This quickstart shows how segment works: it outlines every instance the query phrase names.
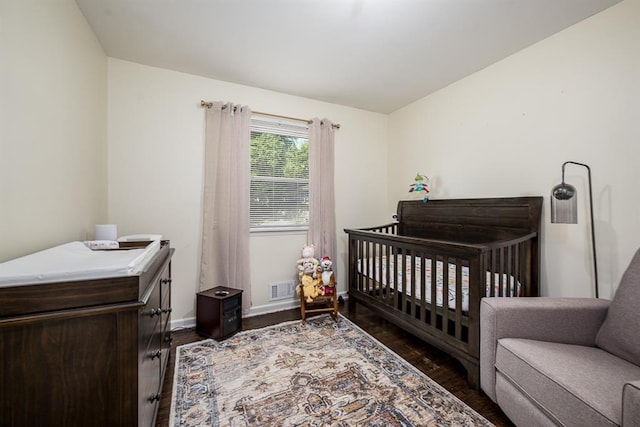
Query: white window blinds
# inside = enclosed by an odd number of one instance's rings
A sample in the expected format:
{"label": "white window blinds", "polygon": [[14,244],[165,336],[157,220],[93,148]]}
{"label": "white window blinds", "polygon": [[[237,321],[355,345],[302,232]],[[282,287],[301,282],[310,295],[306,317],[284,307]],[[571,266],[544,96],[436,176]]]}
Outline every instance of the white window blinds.
{"label": "white window blinds", "polygon": [[309,216],[309,204],[308,127],[300,122],[294,122],[281,119],[270,119],[259,117],[251,117],[251,175],[250,198],[250,224],[252,231],[307,229]]}

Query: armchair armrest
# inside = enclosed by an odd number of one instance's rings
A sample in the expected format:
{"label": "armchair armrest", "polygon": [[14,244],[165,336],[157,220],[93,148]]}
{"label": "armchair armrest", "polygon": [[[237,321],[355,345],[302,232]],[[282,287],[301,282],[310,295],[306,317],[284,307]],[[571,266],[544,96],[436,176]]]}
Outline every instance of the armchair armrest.
{"label": "armchair armrest", "polygon": [[610,301],[591,298],[504,298],[482,298],[480,309],[480,377],[481,387],[490,398],[495,401],[495,360],[497,341],[502,338],[520,338],[589,346],[595,346],[596,336],[606,316]]}
{"label": "armchair armrest", "polygon": [[622,427],[631,426],[636,426],[640,425],[640,380],[625,383],[623,388],[622,403]]}

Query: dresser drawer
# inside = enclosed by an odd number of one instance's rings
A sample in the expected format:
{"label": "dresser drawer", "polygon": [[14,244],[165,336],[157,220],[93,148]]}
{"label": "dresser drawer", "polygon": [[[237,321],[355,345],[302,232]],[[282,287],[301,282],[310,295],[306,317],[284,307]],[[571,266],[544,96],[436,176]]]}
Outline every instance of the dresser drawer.
{"label": "dresser drawer", "polygon": [[163,353],[161,348],[161,334],[158,330],[153,335],[149,347],[140,353],[139,378],[138,377],[139,391],[139,400],[138,404],[140,425],[144,425],[149,420],[153,419],[153,415],[160,400],[161,374],[161,362],[163,357]]}

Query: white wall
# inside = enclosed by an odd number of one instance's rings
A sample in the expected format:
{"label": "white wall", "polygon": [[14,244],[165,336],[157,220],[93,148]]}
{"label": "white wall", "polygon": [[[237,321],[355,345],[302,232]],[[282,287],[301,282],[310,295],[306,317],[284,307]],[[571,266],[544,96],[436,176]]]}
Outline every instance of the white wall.
{"label": "white wall", "polygon": [[[341,229],[386,222],[398,199],[407,198],[407,189],[416,171],[434,177],[435,197],[465,197],[543,195],[547,204],[549,189],[559,181],[561,163],[567,159],[589,163],[593,170],[601,293],[609,297],[638,244],[640,201],[634,198],[640,147],[640,0],[628,0],[388,116],[140,65],[106,57],[73,0],[8,0],[0,3],[0,242],[0,261],[71,240],[91,237],[94,224],[106,221],[118,223],[120,234],[151,232],[164,234],[177,250],[175,260],[174,320],[193,318],[199,258],[201,210],[203,114],[199,100],[227,100],[248,105],[254,110],[299,117],[327,117],[343,126],[336,134],[337,223],[340,246],[339,267],[340,289],[345,290],[345,236]],[[586,176],[581,168],[569,167],[566,179],[578,187],[581,198],[581,223],[576,226],[550,224],[547,206],[543,225],[543,294],[588,296],[591,268],[584,187]],[[254,310],[268,310],[267,283],[290,278],[305,235],[253,236],[251,262]]]}
{"label": "white wall", "polygon": [[[119,234],[142,233],[162,233],[176,249],[173,265],[173,320],[191,320],[195,315],[194,307],[197,288],[200,249],[204,114],[200,104],[200,99],[229,101],[248,105],[252,110],[303,118],[326,117],[342,126],[336,133],[336,216],[339,242],[338,273],[340,290],[346,290],[346,237],[342,228],[377,224],[386,220],[387,132],[388,117],[384,115],[166,70],[108,58],[109,221],[118,224]],[[263,234],[252,237],[250,261],[252,276],[253,312],[269,311],[268,298],[268,283],[290,279],[296,270],[296,262],[307,237],[303,234],[268,236]]]}
{"label": "white wall", "polygon": [[566,170],[566,181],[576,186],[580,197],[579,225],[550,224],[548,196],[552,187],[560,182],[562,162],[571,160],[589,164],[592,170],[595,218],[601,297],[611,297],[625,268],[640,244],[640,198],[635,196],[640,175],[640,0],[627,0],[611,8],[412,104],[390,115],[389,201],[404,198],[416,172],[426,173],[434,182],[434,198],[443,198],[542,195],[545,199],[542,238],[542,293],[551,296],[590,296],[592,291],[592,269],[586,185],[586,169],[569,165]]}
{"label": "white wall", "polygon": [[73,0],[2,0],[0,7],[0,262],[72,240],[85,239],[93,230],[94,224],[105,221],[107,212],[106,139],[106,102],[107,62],[105,54]]}

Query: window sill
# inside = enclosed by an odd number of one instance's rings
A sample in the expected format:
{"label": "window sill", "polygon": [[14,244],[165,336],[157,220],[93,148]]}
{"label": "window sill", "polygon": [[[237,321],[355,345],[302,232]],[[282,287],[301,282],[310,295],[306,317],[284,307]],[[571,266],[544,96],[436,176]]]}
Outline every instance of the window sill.
{"label": "window sill", "polygon": [[273,234],[290,234],[295,235],[306,234],[308,230],[308,227],[272,227],[268,228],[250,228],[250,234],[254,235]]}

